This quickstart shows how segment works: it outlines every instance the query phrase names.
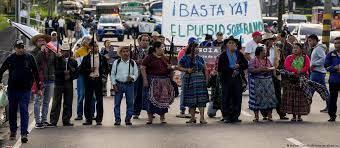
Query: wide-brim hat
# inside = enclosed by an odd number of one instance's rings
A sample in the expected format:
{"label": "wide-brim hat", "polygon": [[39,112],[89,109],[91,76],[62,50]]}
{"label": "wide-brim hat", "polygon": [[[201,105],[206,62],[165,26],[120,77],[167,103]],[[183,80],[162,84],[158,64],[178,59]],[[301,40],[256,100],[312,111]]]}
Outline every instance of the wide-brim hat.
{"label": "wide-brim hat", "polygon": [[63,43],[61,47],[60,46],[61,51],[69,51],[70,49],[70,44],[68,43]]}
{"label": "wide-brim hat", "polygon": [[31,38],[31,41],[33,45],[36,45],[37,40],[41,38],[43,38],[46,42],[47,43],[51,41],[51,37],[48,35],[43,34],[39,34],[34,36]]}
{"label": "wide-brim hat", "polygon": [[228,37],[228,38],[224,40],[224,44],[226,44],[230,41],[234,41],[237,45],[239,42],[239,40],[235,38],[233,37],[235,36],[232,36]]}
{"label": "wide-brim hat", "polygon": [[[117,55],[120,57],[122,57],[121,52],[122,49],[125,48],[129,49],[130,52],[130,49],[129,48],[131,47],[127,46],[122,46],[118,48],[117,51]],[[132,54],[131,52],[130,54]]]}
{"label": "wide-brim hat", "polygon": [[270,33],[265,33],[262,37],[262,41],[267,41],[265,40],[273,39],[274,40],[276,38],[274,34]]}

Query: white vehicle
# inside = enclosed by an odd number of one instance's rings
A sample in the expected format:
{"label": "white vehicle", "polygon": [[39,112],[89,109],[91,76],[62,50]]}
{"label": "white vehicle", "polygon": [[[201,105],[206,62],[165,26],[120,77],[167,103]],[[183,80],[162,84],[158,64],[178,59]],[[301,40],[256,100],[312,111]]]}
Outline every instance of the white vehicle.
{"label": "white vehicle", "polygon": [[287,23],[307,23],[307,17],[305,15],[295,14],[284,14],[282,17],[283,21]]}
{"label": "white vehicle", "polygon": [[301,23],[303,24],[299,24],[299,26],[295,28],[292,32],[292,33],[297,39],[300,43],[304,43],[306,41],[306,37],[308,37],[310,35],[314,34],[318,36],[321,41],[322,35],[322,25],[320,24],[311,24]]}
{"label": "white vehicle", "polygon": [[97,30],[97,37],[98,41],[102,41],[104,39],[102,38],[112,37],[117,38],[119,42],[123,41],[124,39],[124,28],[121,20],[119,15],[117,14],[112,14],[110,15],[104,15],[100,16],[98,23]]}

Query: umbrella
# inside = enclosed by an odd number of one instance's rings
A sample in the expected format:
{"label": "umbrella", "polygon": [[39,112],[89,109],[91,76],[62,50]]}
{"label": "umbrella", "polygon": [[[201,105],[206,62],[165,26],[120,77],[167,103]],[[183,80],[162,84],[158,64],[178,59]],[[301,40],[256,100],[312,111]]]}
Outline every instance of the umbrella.
{"label": "umbrella", "polygon": [[[36,35],[41,34],[38,31],[31,27],[18,23],[13,22],[10,20],[7,21],[14,27],[20,31],[23,35],[29,39],[30,39]],[[51,43],[53,42],[48,42],[50,43],[47,43],[46,47],[48,48],[55,53],[57,53],[57,47],[56,47]]]}

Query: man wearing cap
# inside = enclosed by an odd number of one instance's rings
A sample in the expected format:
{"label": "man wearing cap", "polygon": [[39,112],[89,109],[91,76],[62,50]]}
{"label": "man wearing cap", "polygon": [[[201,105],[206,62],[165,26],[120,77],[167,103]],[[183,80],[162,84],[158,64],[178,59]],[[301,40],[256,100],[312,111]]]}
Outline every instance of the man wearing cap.
{"label": "man wearing cap", "polygon": [[[314,34],[313,34],[308,37],[308,43],[311,50],[312,48],[311,61],[311,66],[310,68],[311,72],[310,79],[313,81],[325,86],[326,87],[325,79],[326,73],[327,72],[324,66],[325,64],[326,54],[325,52],[327,47],[319,42],[318,36]],[[328,111],[328,107],[326,103],[326,107],[319,112],[322,112],[327,113]]]}
{"label": "man wearing cap", "polygon": [[[39,74],[37,64],[34,58],[31,54],[27,53],[24,47],[24,44],[22,40],[17,40],[15,44],[15,53],[11,54],[5,61],[2,65],[0,69],[0,83],[4,72],[9,70],[8,89],[7,88],[8,93],[9,109],[9,121],[11,134],[10,135],[10,140],[15,140],[17,131],[17,117],[18,107],[20,108],[21,134],[21,143],[27,143],[28,127],[29,118],[28,107],[30,99],[31,94],[31,90],[34,80],[37,88],[37,95],[42,96]],[[2,90],[2,82],[0,88]]]}
{"label": "man wearing cap", "polygon": [[255,31],[257,32],[252,33],[252,36],[253,40],[252,40],[246,44],[245,51],[245,56],[248,61],[249,61],[253,58],[255,57],[255,51],[259,44],[260,42],[261,44],[262,38],[262,33],[259,31]]}
{"label": "man wearing cap", "polygon": [[135,50],[133,54],[133,58],[136,62],[138,67],[139,73],[139,74],[134,86],[134,117],[132,118],[137,119],[138,119],[141,112],[141,110],[145,109],[143,103],[144,105],[144,101],[143,100],[145,99],[143,95],[143,79],[141,74],[140,73],[140,67],[144,58],[147,54],[147,52],[149,48],[150,37],[146,34],[143,34],[139,36],[138,40],[139,46]]}
{"label": "man wearing cap", "polygon": [[51,127],[56,127],[59,119],[61,109],[62,101],[62,97],[63,99],[63,111],[62,118],[63,126],[73,126],[73,125],[70,121],[71,116],[72,118],[72,113],[73,91],[73,80],[77,78],[78,72],[78,68],[77,70],[78,65],[76,60],[72,58],[70,58],[70,52],[68,43],[64,43],[61,48],[61,51],[62,57],[58,57],[56,62],[55,79],[55,85],[54,94],[51,111],[50,115],[50,119]]}
{"label": "man wearing cap", "polygon": [[54,92],[55,68],[56,62],[56,53],[52,52],[52,50],[48,49],[46,45],[51,39],[51,37],[43,34],[38,34],[31,39],[32,43],[37,47],[32,51],[32,54],[35,58],[37,62],[40,76],[40,79],[43,86],[43,96],[41,97],[37,95],[35,90],[33,86],[34,101],[35,99],[34,106],[34,112],[36,123],[36,128],[43,128],[50,125],[47,121],[47,115],[49,110],[49,106],[50,100],[53,96]]}
{"label": "man wearing cap", "polygon": [[204,41],[199,45],[202,47],[209,47],[213,46],[213,40],[212,35],[206,34],[205,37],[205,41]]}
{"label": "man wearing cap", "polygon": [[223,33],[222,32],[218,32],[216,35],[216,40],[213,41],[213,46],[217,47],[221,47],[223,44]]}
{"label": "man wearing cap", "polygon": [[91,41],[89,45],[90,49],[90,53],[86,56],[84,57],[80,66],[80,72],[85,78],[85,103],[84,110],[86,121],[82,124],[85,125],[92,125],[93,116],[94,112],[94,108],[92,107],[93,103],[93,97],[95,94],[96,102],[96,112],[97,114],[96,119],[97,125],[102,125],[103,113],[103,106],[102,79],[103,75],[107,75],[109,72],[108,64],[106,59],[103,55],[99,54],[99,48],[96,42]]}
{"label": "man wearing cap", "polygon": [[157,31],[153,31],[155,32],[152,32],[151,37],[151,41],[150,39],[149,45],[153,45],[153,42],[157,41],[160,36],[160,35]]}
{"label": "man wearing cap", "polygon": [[126,125],[132,125],[131,120],[133,114],[134,88],[134,82],[137,80],[138,76],[138,68],[136,62],[131,59],[130,58],[130,50],[128,46],[123,46],[118,49],[118,55],[122,58],[117,60],[113,63],[111,77],[113,88],[115,92],[114,101],[114,106],[115,124],[113,125],[120,125],[121,122],[120,111],[121,102],[123,98],[123,94],[125,94],[126,98],[126,108],[127,106],[125,121]]}

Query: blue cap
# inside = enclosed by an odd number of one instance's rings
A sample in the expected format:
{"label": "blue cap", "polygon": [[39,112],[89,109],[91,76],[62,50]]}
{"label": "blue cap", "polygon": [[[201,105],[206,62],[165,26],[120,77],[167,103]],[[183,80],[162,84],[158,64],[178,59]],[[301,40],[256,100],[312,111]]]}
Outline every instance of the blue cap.
{"label": "blue cap", "polygon": [[188,44],[189,44],[193,43],[197,41],[197,39],[193,37],[191,37],[190,39],[189,37]]}

